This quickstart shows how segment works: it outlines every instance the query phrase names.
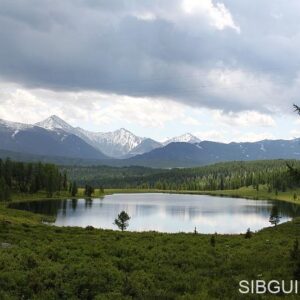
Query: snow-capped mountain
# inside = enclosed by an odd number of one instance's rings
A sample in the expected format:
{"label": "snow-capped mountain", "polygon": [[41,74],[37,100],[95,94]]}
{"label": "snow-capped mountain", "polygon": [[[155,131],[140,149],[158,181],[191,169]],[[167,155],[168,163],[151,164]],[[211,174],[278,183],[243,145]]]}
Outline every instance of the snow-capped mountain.
{"label": "snow-capped mountain", "polygon": [[100,132],[95,132],[87,131],[81,128],[76,128],[76,129],[82,138],[89,140],[90,144],[99,149],[104,153],[112,157],[122,157],[128,153],[142,143],[145,138],[139,137],[135,135],[129,131],[123,128],[117,130],[112,132],[108,132],[104,133]]}
{"label": "snow-capped mountain", "polygon": [[138,145],[130,151],[127,155],[127,157],[131,157],[137,155],[149,152],[155,149],[159,148],[163,146],[162,144],[152,139],[148,138],[146,138]]}
{"label": "snow-capped mountain", "polygon": [[35,125],[43,128],[48,130],[52,130],[61,129],[69,133],[70,133],[75,130],[74,129],[74,128],[66,122],[57,116],[55,115],[53,115],[48,118],[42,121],[35,124]]}
{"label": "snow-capped mountain", "polygon": [[[164,145],[149,138],[144,138],[136,136],[124,128],[111,132],[104,133],[87,131],[81,128],[75,128],[56,116],[51,117],[34,125],[24,124],[0,120],[0,152],[3,150],[26,155],[30,154],[48,157],[73,158],[84,160],[96,160],[98,164],[117,165],[137,165],[155,167],[184,167],[201,165],[224,161],[240,160],[287,159],[300,159],[300,139],[286,140],[266,140],[250,143],[222,143],[206,141],[199,142],[199,139],[191,134],[187,134],[171,139]],[[108,159],[112,157],[124,159]]]}
{"label": "snow-capped mountain", "polygon": [[48,156],[59,156],[76,158],[87,159],[108,159],[105,155],[98,150],[91,146],[80,138],[79,137],[60,128],[53,130],[46,129],[39,126],[31,125],[0,120],[0,149],[9,151]]}
{"label": "snow-capped mountain", "polygon": [[34,124],[45,129],[54,131],[58,130],[62,130],[68,133],[73,134],[81,138],[87,143],[95,148],[99,150],[108,156],[112,157],[119,158],[124,156],[143,142],[146,139],[135,135],[129,131],[123,128],[117,130],[112,132],[94,132],[88,131],[79,127],[74,127],[67,123],[63,120],[57,116],[53,115],[45,120]]}
{"label": "snow-capped mountain", "polygon": [[300,159],[300,139],[295,139],[293,140],[266,140],[255,142],[235,143],[233,142],[228,144],[215,142],[205,141],[193,144],[192,143],[176,142],[171,143],[163,147],[155,149],[147,153],[141,155],[137,155],[127,160],[129,165],[138,165],[152,167],[165,167],[169,168],[176,167],[192,167],[216,163],[216,162],[235,161],[263,160],[276,159]]}
{"label": "snow-capped mountain", "polygon": [[33,127],[33,125],[20,123],[17,122],[13,122],[0,119],[0,128],[4,129],[5,127],[8,130],[21,130]]}
{"label": "snow-capped mountain", "polygon": [[172,139],[169,139],[162,144],[167,145],[173,142],[179,142],[190,143],[192,144],[201,142],[201,140],[197,137],[193,135],[190,133],[185,133],[185,134],[171,138]]}

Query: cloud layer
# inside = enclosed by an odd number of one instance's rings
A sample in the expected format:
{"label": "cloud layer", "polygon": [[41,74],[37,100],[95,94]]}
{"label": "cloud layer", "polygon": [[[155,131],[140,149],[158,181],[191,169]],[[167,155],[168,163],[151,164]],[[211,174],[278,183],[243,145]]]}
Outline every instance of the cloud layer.
{"label": "cloud layer", "polygon": [[[151,136],[159,139],[191,131],[203,139],[224,140],[252,140],[281,137],[295,137],[299,132],[292,116],[292,103],[299,103],[300,85],[300,35],[299,30],[300,2],[296,0],[287,1],[229,0],[218,1],[210,0],[112,0],[108,1],[86,0],[14,0],[0,0],[0,118],[24,122],[37,122],[51,114],[57,114],[76,126],[82,123],[91,129],[103,131],[127,126],[137,134]],[[286,117],[291,118],[291,124],[287,126]]]}
{"label": "cloud layer", "polygon": [[63,1],[53,0],[40,1],[36,0],[20,1],[2,0],[0,14],[0,77],[3,81],[19,83],[30,88],[40,88],[65,91],[94,91],[128,96],[167,99],[195,107],[205,107],[229,112],[250,111],[255,110],[269,115],[280,111],[287,112],[292,102],[297,100],[300,86],[299,80],[300,42],[298,24],[300,13],[300,3],[296,0],[287,1],[279,0],[262,2],[253,0],[239,1],[227,0],[221,3],[210,0],[168,0],[164,1],[152,0],[121,1],[67,0]]}

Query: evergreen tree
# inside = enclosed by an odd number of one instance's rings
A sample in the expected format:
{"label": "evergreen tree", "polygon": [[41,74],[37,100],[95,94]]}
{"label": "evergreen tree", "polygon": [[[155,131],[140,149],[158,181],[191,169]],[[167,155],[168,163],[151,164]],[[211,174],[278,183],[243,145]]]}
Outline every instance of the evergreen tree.
{"label": "evergreen tree", "polygon": [[71,185],[71,196],[74,197],[76,196],[78,192],[78,188],[76,182],[74,181]]}
{"label": "evergreen tree", "polygon": [[0,177],[0,201],[9,201],[10,199],[10,190],[3,177]]}
{"label": "evergreen tree", "polygon": [[129,222],[128,222],[130,219],[129,215],[124,211],[122,211],[115,220],[114,223],[114,225],[119,226],[117,227],[123,231],[126,230],[129,225]]}
{"label": "evergreen tree", "polygon": [[246,233],[245,236],[246,239],[250,239],[252,237],[252,233],[250,229],[251,228],[248,228]]}
{"label": "evergreen tree", "polygon": [[85,186],[85,191],[84,192],[85,196],[90,197],[91,197],[94,192],[94,188],[92,186],[88,185]]}
{"label": "evergreen tree", "polygon": [[280,218],[278,208],[275,204],[272,208],[270,216],[269,221],[271,224],[277,226],[275,225],[279,224],[281,216]]}

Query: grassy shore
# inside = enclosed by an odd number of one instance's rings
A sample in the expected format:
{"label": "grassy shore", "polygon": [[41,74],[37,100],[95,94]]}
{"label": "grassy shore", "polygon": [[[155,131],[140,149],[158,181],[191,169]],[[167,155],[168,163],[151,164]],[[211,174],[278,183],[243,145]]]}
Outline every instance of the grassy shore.
{"label": "grassy shore", "polygon": [[[104,193],[97,188],[91,197],[104,197],[102,196],[118,193],[168,193],[185,194],[208,195],[216,196],[233,197],[238,197],[250,199],[271,200],[279,200],[293,203],[300,204],[300,188],[284,191],[286,192],[278,191],[277,193],[273,192],[269,192],[266,186],[260,185],[258,191],[252,187],[243,187],[239,189],[231,190],[202,191],[186,190],[168,190],[132,188],[128,189],[105,189]],[[31,194],[26,193],[22,194],[22,193],[13,194],[11,200],[15,202],[20,201],[38,200],[49,199],[46,192],[41,192],[37,193]],[[69,193],[64,191],[54,194],[50,199],[62,199],[71,197]],[[85,197],[83,188],[79,188],[76,197],[72,198],[81,198]]]}
{"label": "grassy shore", "polygon": [[[249,240],[243,235],[217,235],[215,247],[211,243],[211,236],[199,234],[165,234],[150,232],[141,233],[77,228],[60,228],[40,224],[31,213],[7,211],[14,219],[0,221],[0,299],[172,299],[241,299],[238,289],[240,280],[249,280],[262,279],[267,281],[272,279],[283,280],[292,280],[295,262],[289,257],[295,238],[300,239],[300,219],[255,233]],[[243,295],[243,299],[259,299],[250,295]],[[260,299],[273,299],[274,295],[267,295]],[[291,296],[287,299],[297,299]]]}
{"label": "grassy shore", "polygon": [[[300,239],[300,219],[254,233],[251,239],[245,239],[245,235],[215,235],[215,247],[211,241],[211,235],[195,234],[189,233],[167,234],[151,232],[138,233],[84,228],[61,228],[41,224],[47,217],[28,212],[8,209],[3,202],[0,206],[0,299],[176,299],[241,299],[238,289],[240,280],[265,279],[292,280],[296,263],[289,256],[296,238]],[[46,199],[44,192],[33,195],[14,195],[12,201],[39,199]],[[106,190],[107,194],[125,192],[175,192],[173,191],[147,190],[134,190]],[[229,190],[227,196],[255,197],[250,190],[244,189],[242,194],[231,194]],[[289,194],[278,194],[278,199],[289,201],[295,190]],[[70,197],[65,193],[53,195],[57,198]],[[252,295],[243,295],[243,299],[258,299]],[[261,299],[273,299],[274,295],[266,295]],[[83,190],[80,189],[78,197],[83,197]],[[298,296],[289,296],[290,300]],[[98,190],[95,195],[101,196]]]}

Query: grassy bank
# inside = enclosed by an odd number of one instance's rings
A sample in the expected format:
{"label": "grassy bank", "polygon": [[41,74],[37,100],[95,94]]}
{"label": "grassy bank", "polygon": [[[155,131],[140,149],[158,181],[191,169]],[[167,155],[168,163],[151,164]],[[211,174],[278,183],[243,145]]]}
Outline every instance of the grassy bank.
{"label": "grassy bank", "polygon": [[[300,239],[300,219],[272,228],[265,229],[253,235],[252,239],[245,239],[244,235],[216,235],[216,246],[212,246],[208,235],[182,234],[136,233],[105,230],[92,230],[77,228],[59,228],[39,224],[38,217],[26,212],[17,212],[6,209],[7,218],[0,221],[0,299],[199,299],[240,299],[238,284],[240,280],[263,279],[289,280],[293,278],[294,263],[290,258],[290,250],[296,237]],[[244,296],[245,299],[254,299],[250,296]]]}
{"label": "grassy bank", "polygon": [[211,191],[203,192],[206,194],[219,196],[238,197],[250,199],[271,200],[278,200],[299,204],[300,206],[300,189],[298,188],[299,189],[288,190],[284,192],[280,191],[277,193],[272,192],[268,192],[268,188],[264,186],[260,186],[258,191],[255,189],[251,187],[244,187],[239,189],[233,190],[225,190]]}
{"label": "grassy bank", "polygon": [[[170,190],[148,189],[106,189],[104,193],[97,189],[96,189],[92,196],[93,198],[119,193],[166,193],[185,194],[206,195],[228,197],[238,197],[257,200],[278,200],[293,203],[300,204],[300,188],[276,193],[270,193],[265,186],[260,186],[258,191],[252,187],[244,187],[239,189],[231,190],[202,191],[178,190]],[[64,191],[56,193],[50,198],[47,195],[47,193],[42,191],[37,193],[32,194],[24,193],[14,193],[11,197],[11,201],[16,202],[30,201],[48,199],[82,198],[85,197],[83,188],[79,188],[76,197],[71,197],[69,193]],[[0,201],[0,207],[7,204],[5,202],[1,203]]]}
{"label": "grassy bank", "polygon": [[[6,208],[6,204],[0,204],[0,299],[174,299],[241,299],[238,289],[240,280],[265,279],[292,280],[296,262],[291,260],[290,251],[296,238],[300,239],[300,219],[260,231],[247,240],[244,235],[215,235],[215,247],[211,242],[211,235],[179,233],[175,234],[125,232],[84,228],[61,228],[40,224],[46,220],[44,216]],[[43,192],[32,196],[14,195],[13,201],[37,199],[47,197]],[[127,192],[163,192],[159,190],[126,190]],[[107,190],[106,193],[126,192],[124,190]],[[257,299],[250,295],[244,295],[243,299]],[[68,197],[67,194],[60,193],[57,198]],[[262,299],[273,299],[273,295],[267,295]],[[77,197],[82,197],[82,189]]]}

